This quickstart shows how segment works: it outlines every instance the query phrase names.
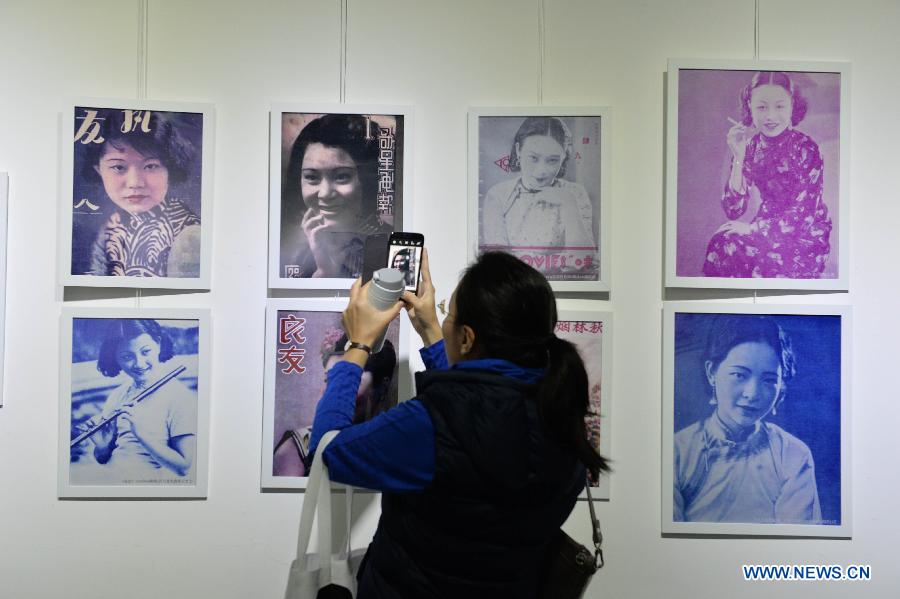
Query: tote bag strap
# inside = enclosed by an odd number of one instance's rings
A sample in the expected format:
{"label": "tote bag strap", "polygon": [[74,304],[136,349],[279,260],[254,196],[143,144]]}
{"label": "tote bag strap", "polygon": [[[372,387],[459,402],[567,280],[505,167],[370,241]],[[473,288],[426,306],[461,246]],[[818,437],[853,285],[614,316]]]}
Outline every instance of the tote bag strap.
{"label": "tote bag strap", "polygon": [[354,490],[352,486],[348,485],[345,488],[345,505],[346,513],[345,522],[346,530],[345,538],[341,546],[341,551],[340,555],[342,559],[346,559],[350,555],[351,549],[351,525],[353,497]]}
{"label": "tote bag strap", "polygon": [[[331,547],[330,490],[330,481],[327,477],[327,472],[323,466],[322,457],[325,448],[339,431],[329,431],[321,439],[311,467],[301,512],[297,545],[296,561],[301,568],[306,568],[307,552],[311,536],[313,522],[318,506],[319,510],[319,554],[324,550],[330,554]],[[323,529],[327,529],[326,537],[327,547],[322,545],[323,537]],[[323,501],[322,497],[323,489],[327,494]],[[330,570],[330,557],[327,561]]]}

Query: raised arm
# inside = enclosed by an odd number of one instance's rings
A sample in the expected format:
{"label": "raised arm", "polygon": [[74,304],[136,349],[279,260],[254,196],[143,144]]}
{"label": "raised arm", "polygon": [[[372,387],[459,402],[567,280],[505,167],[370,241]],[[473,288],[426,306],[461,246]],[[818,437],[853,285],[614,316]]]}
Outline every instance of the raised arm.
{"label": "raised arm", "polygon": [[428,250],[423,248],[421,272],[421,281],[416,295],[406,290],[402,297],[408,316],[413,327],[420,336],[426,348],[432,346],[443,339],[443,333],[437,317],[435,301],[435,291],[430,273]]}
{"label": "raised arm", "polygon": [[749,202],[749,191],[750,183],[749,170],[745,159],[748,145],[755,130],[729,118],[733,125],[728,132],[726,140],[732,154],[732,161],[729,178],[726,184],[721,203],[726,216],[731,220],[739,218],[746,212]]}
{"label": "raised arm", "polygon": [[432,480],[434,469],[434,432],[430,417],[421,402],[414,400],[406,401],[366,422],[352,425],[357,388],[362,374],[362,368],[350,362],[338,362],[329,370],[326,390],[317,407],[310,445],[310,456],[314,453],[323,435],[330,430],[341,431],[325,450],[323,458],[329,470],[329,476],[336,482],[383,491],[399,492],[421,490]]}

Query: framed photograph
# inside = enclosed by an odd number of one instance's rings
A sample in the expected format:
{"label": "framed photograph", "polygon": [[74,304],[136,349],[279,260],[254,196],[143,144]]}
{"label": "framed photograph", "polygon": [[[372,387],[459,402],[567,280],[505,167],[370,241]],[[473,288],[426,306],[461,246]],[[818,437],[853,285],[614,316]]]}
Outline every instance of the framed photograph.
{"label": "framed photograph", "polygon": [[8,195],[9,185],[8,174],[0,171],[0,406],[3,406],[3,397],[5,374],[5,356],[4,352],[5,346],[6,267],[6,261],[8,230]]}
{"label": "framed photograph", "polygon": [[155,309],[65,309],[61,324],[58,490],[60,498],[205,498],[207,494],[209,433],[210,339],[209,315],[207,310]]}
{"label": "framed photograph", "polygon": [[209,289],[211,265],[214,116],[212,105],[138,100],[77,99],[68,104],[63,114],[61,144],[62,161],[59,264],[60,282],[66,286],[197,289]]}
{"label": "framed photograph", "polygon": [[481,251],[506,250],[543,273],[556,291],[609,291],[610,277],[610,169],[610,109],[601,107],[519,107],[515,108],[469,108],[469,236],[470,260]]}
{"label": "framed photograph", "polygon": [[[312,425],[318,403],[325,389],[327,370],[342,357],[347,338],[341,325],[341,316],[348,303],[348,298],[301,299],[271,299],[267,302],[262,466],[261,487],[266,488],[302,489],[306,487],[308,469],[310,465],[309,446]],[[407,343],[400,341],[408,336],[397,318],[389,326],[382,350],[369,357],[357,395],[354,422],[364,422],[398,404],[399,397],[401,363],[408,363]]]}
{"label": "framed photograph", "polygon": [[849,270],[848,243],[850,72],[849,63],[672,60],[668,66],[666,286],[675,287],[766,289],[847,290]]}
{"label": "framed photograph", "polygon": [[851,315],[848,306],[752,305],[709,303],[669,303],[664,309],[662,533],[827,537],[851,537],[850,373]]}
{"label": "framed photograph", "polygon": [[[576,345],[585,364],[588,376],[590,392],[590,401],[589,414],[586,420],[588,435],[592,445],[605,457],[611,458],[610,432],[611,428],[612,335],[612,312],[588,310],[567,310],[560,308],[555,332],[558,337],[571,342]],[[610,483],[609,476],[604,475],[598,481],[592,481],[592,498],[597,499],[610,499]],[[586,498],[586,494],[582,492],[582,498]]]}
{"label": "framed photograph", "polygon": [[269,287],[303,289],[348,289],[362,272],[364,243],[369,236],[380,234],[386,238],[394,230],[402,231],[412,226],[411,209],[404,202],[411,190],[412,130],[412,110],[408,107],[274,104],[270,112]]}

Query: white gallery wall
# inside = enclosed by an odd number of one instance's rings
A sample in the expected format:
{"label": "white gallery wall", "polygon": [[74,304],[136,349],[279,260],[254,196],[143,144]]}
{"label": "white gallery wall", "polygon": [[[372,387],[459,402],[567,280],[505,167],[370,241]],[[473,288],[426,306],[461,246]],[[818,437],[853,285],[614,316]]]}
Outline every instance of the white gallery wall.
{"label": "white gallery wall", "polygon": [[[268,106],[271,101],[339,102],[341,77],[341,0],[262,1],[232,0],[0,0],[0,170],[10,174],[6,349],[0,428],[0,598],[212,597],[234,599],[281,596],[294,546],[302,494],[259,492],[260,471],[268,180]],[[661,308],[663,300],[724,299],[754,302],[753,293],[663,289],[665,70],[668,57],[750,59],[754,57],[754,0],[544,0],[543,37],[538,0],[349,0],[346,99],[348,103],[409,104],[415,108],[412,205],[416,230],[425,233],[439,295],[448,297],[466,260],[466,111],[472,105],[607,105],[612,107],[612,293],[597,300],[568,299],[570,308],[597,307],[615,312],[611,501],[598,504],[604,527],[607,565],[594,579],[588,597],[894,597],[900,595],[895,508],[900,487],[899,311],[900,201],[899,192],[900,4],[895,0],[760,0],[759,58],[852,62],[850,178],[851,293],[757,294],[759,303],[848,303],[853,305],[852,422],[852,540],[815,539],[662,537],[660,533]],[[211,102],[216,108],[212,291],[203,293],[62,288],[56,284],[59,113],[65,96],[136,97],[141,73],[139,15],[147,4],[146,89],[152,99]],[[189,501],[63,501],[56,499],[59,317],[62,306],[209,307],[213,324],[209,498]],[[741,564],[869,564],[873,578],[867,582],[746,582]],[[357,516],[355,544],[363,545],[374,531],[378,504],[370,499]],[[588,511],[581,501],[565,528],[583,543],[589,543]]]}

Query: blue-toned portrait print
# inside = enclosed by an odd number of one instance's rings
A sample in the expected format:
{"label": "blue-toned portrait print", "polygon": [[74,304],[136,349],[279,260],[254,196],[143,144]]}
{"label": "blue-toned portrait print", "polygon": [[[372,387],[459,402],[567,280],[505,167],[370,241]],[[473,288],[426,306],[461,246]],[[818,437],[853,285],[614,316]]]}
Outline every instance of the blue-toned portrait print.
{"label": "blue-toned portrait print", "polygon": [[74,485],[196,485],[198,415],[198,366],[199,324],[196,319],[162,320],[127,318],[75,318],[72,325],[71,400],[71,424],[69,480]]}
{"label": "blue-toned portrait print", "polygon": [[673,492],[673,521],[680,522],[839,525],[841,521],[841,317],[833,315],[791,315],[675,313]]}
{"label": "blue-toned portrait print", "polygon": [[75,106],[73,128],[72,241],[70,275],[191,278],[200,277],[201,201],[204,114],[198,113]]}

